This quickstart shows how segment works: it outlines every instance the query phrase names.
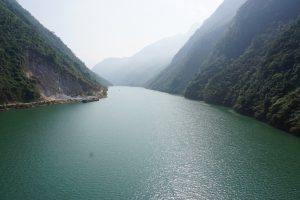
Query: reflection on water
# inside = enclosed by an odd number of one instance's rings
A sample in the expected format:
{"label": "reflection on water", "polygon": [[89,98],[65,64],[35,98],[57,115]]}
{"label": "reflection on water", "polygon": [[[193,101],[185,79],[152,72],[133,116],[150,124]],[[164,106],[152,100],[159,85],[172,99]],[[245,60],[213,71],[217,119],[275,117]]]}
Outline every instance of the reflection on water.
{"label": "reflection on water", "polygon": [[274,129],[264,124],[237,114],[227,109],[213,106],[158,92],[138,88],[112,87],[109,91],[109,97],[95,103],[83,104],[61,105],[23,110],[14,110],[0,113],[0,199],[22,199],[26,200],[47,199],[193,199],[300,199],[300,142],[298,138]]}

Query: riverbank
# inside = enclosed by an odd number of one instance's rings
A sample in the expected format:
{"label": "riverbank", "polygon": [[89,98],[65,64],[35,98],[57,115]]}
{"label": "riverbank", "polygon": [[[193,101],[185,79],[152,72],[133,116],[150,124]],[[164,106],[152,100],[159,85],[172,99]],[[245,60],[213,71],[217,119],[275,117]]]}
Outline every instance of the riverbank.
{"label": "riverbank", "polygon": [[88,97],[81,98],[83,97],[77,98],[60,99],[48,100],[43,100],[34,102],[22,103],[11,103],[0,105],[0,111],[3,111],[13,109],[21,109],[32,108],[36,107],[53,105],[60,104],[82,103],[87,103],[99,101],[101,99],[106,97],[107,96],[102,97],[90,96]]}
{"label": "riverbank", "polygon": [[250,112],[244,108],[243,109],[235,107],[236,106],[226,105],[221,103],[217,103],[209,101],[202,99],[196,98],[189,96],[184,96],[184,98],[195,101],[202,101],[210,105],[219,106],[225,107],[233,110],[239,114],[249,117],[269,125],[275,128],[286,132],[297,136],[300,136],[300,128],[299,123],[297,124],[286,124],[279,120],[280,121],[275,122],[270,119],[268,119],[261,117],[256,116],[255,113]]}

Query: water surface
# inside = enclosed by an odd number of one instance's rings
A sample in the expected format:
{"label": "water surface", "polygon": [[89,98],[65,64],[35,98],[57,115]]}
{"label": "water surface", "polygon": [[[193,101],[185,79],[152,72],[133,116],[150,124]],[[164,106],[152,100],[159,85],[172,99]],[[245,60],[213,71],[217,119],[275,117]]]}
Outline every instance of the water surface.
{"label": "water surface", "polygon": [[300,142],[298,138],[270,127],[253,119],[239,115],[226,108],[217,107],[158,92],[137,88],[111,87],[107,98],[95,103],[50,106],[24,110],[13,110],[0,113],[0,200],[54,200],[139,199],[221,199],[300,199]]}

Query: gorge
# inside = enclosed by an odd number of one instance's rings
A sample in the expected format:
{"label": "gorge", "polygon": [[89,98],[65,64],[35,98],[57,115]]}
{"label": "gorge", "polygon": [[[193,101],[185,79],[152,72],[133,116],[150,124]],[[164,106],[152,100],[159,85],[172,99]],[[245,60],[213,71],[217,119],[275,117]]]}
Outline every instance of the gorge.
{"label": "gorge", "polygon": [[[300,199],[300,17],[300,0],[221,0],[219,7],[195,30],[165,38],[146,46],[131,56],[118,58],[114,57],[105,59],[90,70],[54,32],[47,29],[15,0],[0,0],[0,200],[57,200],[70,199],[74,200],[117,199],[155,200],[166,199],[214,199],[221,200],[242,199],[265,199],[288,200]],[[85,12],[79,1],[70,1],[77,9],[68,4],[68,9],[88,15],[85,23],[94,30],[107,24],[110,28],[102,30],[108,35],[118,28],[112,21],[120,21],[119,27],[129,29],[122,19],[127,17],[122,13],[123,6],[148,16],[148,0],[143,1],[143,5],[138,4],[143,0],[131,1],[124,0],[100,1],[87,2],[90,14]],[[92,12],[91,6],[96,5],[118,5],[109,10],[101,12],[112,14],[112,18],[96,18],[98,10]],[[94,37],[93,44],[85,44],[90,47],[104,45],[103,41]],[[154,1],[155,12],[163,1]],[[136,29],[129,38],[134,38],[133,45],[137,36]],[[133,24],[137,27],[138,17],[134,16]],[[117,32],[118,37],[126,38],[126,34]],[[99,22],[99,26],[90,22],[94,18]],[[163,2],[174,4],[173,0]],[[59,1],[50,0],[54,5]],[[166,14],[170,5],[161,15]],[[204,1],[196,1],[202,5]]]}

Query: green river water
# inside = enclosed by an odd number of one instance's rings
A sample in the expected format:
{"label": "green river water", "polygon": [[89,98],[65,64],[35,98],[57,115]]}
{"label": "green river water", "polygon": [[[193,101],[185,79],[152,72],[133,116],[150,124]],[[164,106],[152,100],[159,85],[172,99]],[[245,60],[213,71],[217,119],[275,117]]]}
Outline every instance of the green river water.
{"label": "green river water", "polygon": [[111,87],[107,98],[95,103],[60,105],[21,110],[13,110],[0,113],[0,200],[83,200],[120,199],[154,200],[171,199],[218,199],[223,200],[242,199],[284,199],[300,199],[300,138],[275,129],[253,119],[236,114],[229,109],[213,106],[179,97],[140,88]]}

